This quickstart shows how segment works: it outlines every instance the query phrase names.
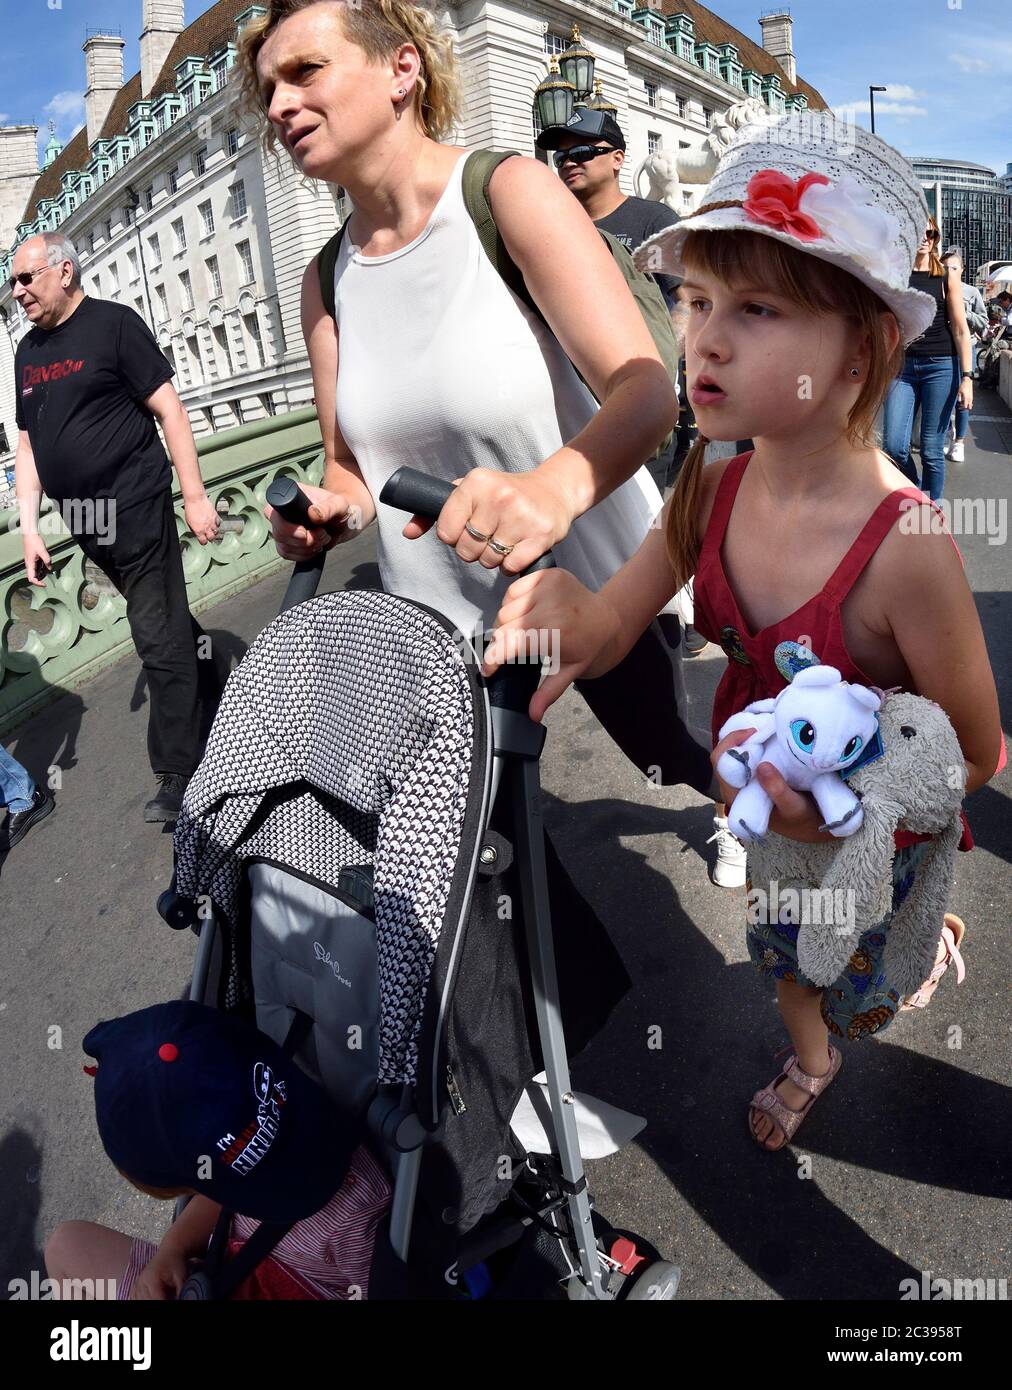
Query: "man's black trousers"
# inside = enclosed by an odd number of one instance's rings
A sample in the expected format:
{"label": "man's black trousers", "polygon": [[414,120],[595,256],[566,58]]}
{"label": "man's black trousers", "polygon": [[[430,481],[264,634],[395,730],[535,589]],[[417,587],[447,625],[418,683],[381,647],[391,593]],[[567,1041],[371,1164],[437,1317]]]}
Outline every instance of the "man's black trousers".
{"label": "man's black trousers", "polygon": [[131,634],[146,677],[149,697],[148,754],[154,773],[173,773],[189,777],[199,762],[221,690],[209,640],[189,610],[171,492],[167,489],[161,496],[114,513],[115,525],[108,544],[88,533],[75,536],[85,553],[105,574],[124,597]]}

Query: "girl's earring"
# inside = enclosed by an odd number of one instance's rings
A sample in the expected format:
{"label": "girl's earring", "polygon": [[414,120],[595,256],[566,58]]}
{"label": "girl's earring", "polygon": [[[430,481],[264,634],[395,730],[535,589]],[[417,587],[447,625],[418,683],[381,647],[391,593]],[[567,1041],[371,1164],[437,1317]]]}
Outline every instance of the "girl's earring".
{"label": "girl's earring", "polygon": [[850,369],[850,373],[852,377],[856,378],[860,376],[860,369],[856,367]]}

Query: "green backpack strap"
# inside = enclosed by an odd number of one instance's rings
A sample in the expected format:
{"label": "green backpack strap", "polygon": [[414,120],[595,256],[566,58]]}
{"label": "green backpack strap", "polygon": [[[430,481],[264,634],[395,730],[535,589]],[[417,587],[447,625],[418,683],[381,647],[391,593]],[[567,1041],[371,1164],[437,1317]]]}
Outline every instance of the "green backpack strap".
{"label": "green backpack strap", "polygon": [[335,317],[335,306],[334,279],[337,258],[339,253],[347,221],[335,232],[318,254],[317,262],[320,287],[322,299],[326,311],[331,317]]}
{"label": "green backpack strap", "polygon": [[471,153],[466,159],[462,176],[462,193],[465,207],[474,224],[484,251],[503,281],[518,295],[525,304],[543,320],[543,316],[529,292],[519,269],[511,257],[500,235],[494,219],[488,195],[488,187],[493,171],[505,160],[519,154],[516,150],[503,152],[480,150]]}

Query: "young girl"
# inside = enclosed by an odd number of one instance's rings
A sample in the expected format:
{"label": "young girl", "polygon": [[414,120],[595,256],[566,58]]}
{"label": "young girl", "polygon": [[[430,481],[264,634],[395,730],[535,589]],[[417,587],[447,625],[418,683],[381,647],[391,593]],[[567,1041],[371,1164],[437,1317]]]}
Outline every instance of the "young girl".
{"label": "young girl", "polygon": [[[595,595],[561,570],[521,577],[507,592],[484,668],[488,673],[507,657],[518,632],[541,628],[560,633],[560,666],[531,698],[530,716],[538,721],[574,678],[599,676],[617,662],[649,619],[694,573],[696,626],[729,655],[713,708],[713,740],[725,720],[753,700],[774,696],[788,682],[774,659],[778,643],[799,642],[855,683],[913,690],[946,709],[966,758],[968,794],[992,778],[1002,749],[997,697],[978,617],[955,543],[922,493],[911,487],[873,440],[874,422],[908,344],[931,322],[935,302],[906,284],[927,220],[923,196],[907,161],[878,139],[850,127],[840,144],[812,138],[790,117],[744,129],[723,158],[697,212],[647,241],[636,254],[642,267],[680,274],[689,392],[702,436],[685,463],[661,521],[631,560]],[[901,1003],[881,969],[888,919],[863,937],[846,973],[829,990],[811,986],[797,968],[796,929],[781,923],[748,927],[749,955],[762,972],[775,975],[778,1003],[796,1055],[750,1105],[750,1130],[763,1148],[781,1148],[840,1067],[840,1051],[828,1040],[859,1037],[887,1026]],[[829,841],[813,799],[790,789],[772,766],[763,763],[757,774],[776,805],[769,828],[804,841]],[[893,911],[908,891],[924,848],[909,834],[896,837]],[[754,439],[754,450],[703,468],[705,442]],[[748,736],[740,730],[715,744],[713,761]]]}

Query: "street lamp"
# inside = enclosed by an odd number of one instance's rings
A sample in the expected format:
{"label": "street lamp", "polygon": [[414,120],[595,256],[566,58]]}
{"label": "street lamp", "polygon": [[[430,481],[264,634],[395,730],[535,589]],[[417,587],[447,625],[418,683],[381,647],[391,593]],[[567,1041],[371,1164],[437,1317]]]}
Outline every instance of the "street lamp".
{"label": "street lamp", "polygon": [[593,90],[595,63],[594,55],[582,43],[578,24],[574,23],[572,27],[570,45],[559,55],[559,66],[563,79],[572,84],[576,91],[576,101],[589,96]]}
{"label": "street lamp", "polygon": [[875,117],[874,96],[875,92],[884,92],[888,89],[884,86],[869,85],[870,105],[871,133],[875,134]]}
{"label": "street lamp", "polygon": [[566,125],[572,114],[577,93],[572,83],[560,76],[556,59],[552,57],[548,74],[536,89],[535,96],[539,122],[542,129],[559,125]]}

